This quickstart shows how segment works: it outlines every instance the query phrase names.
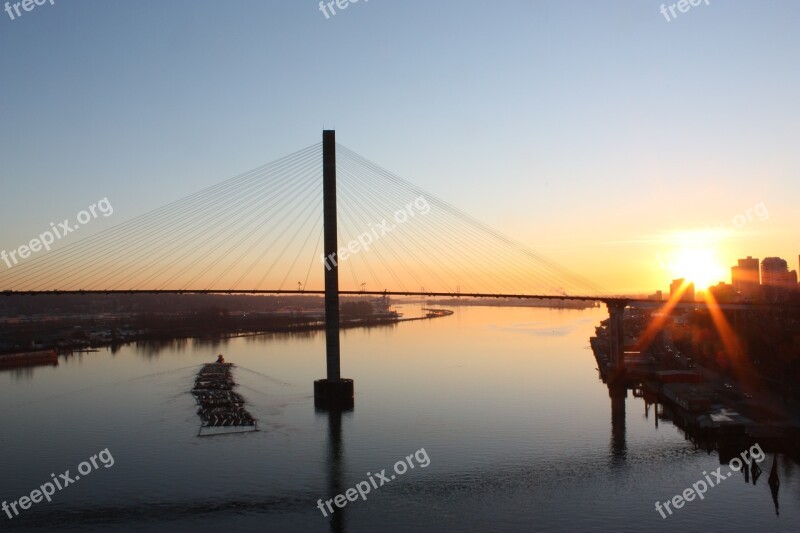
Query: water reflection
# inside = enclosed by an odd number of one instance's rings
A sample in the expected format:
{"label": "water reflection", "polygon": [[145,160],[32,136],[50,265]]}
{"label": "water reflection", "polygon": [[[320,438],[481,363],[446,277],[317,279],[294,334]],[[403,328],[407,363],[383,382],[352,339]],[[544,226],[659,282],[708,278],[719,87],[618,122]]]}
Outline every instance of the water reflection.
{"label": "water reflection", "polygon": [[[32,379],[37,367],[31,366],[25,366],[27,367],[11,368],[0,368],[0,374],[5,374],[9,375],[16,381],[28,381]],[[52,366],[51,364],[46,366]]]}
{"label": "water reflection", "polygon": [[[317,410],[318,416],[327,418],[328,428],[328,498],[332,498],[344,492],[342,479],[343,471],[342,419],[344,414],[339,410],[333,409],[326,412]],[[333,505],[334,512],[329,517],[330,530],[334,533],[341,533],[345,531],[345,517],[346,507],[339,508]]]}
{"label": "water reflection", "polygon": [[154,359],[159,357],[165,352],[183,352],[191,347],[204,345],[204,340],[199,338],[191,339],[179,338],[181,339],[163,339],[143,340],[134,342],[133,346],[136,354],[146,359]]}
{"label": "water reflection", "polygon": [[[683,433],[685,439],[693,443],[696,449],[702,449],[709,453],[717,451],[720,465],[730,466],[731,461],[740,458],[743,451],[760,444],[736,434],[710,436],[708,432],[700,430],[689,420],[690,416],[665,403],[660,403],[658,396],[638,385],[632,389],[634,398],[641,398],[644,402],[644,411],[645,419],[649,419],[651,406],[656,430],[659,426],[659,419],[670,422]],[[616,382],[607,384],[611,405],[611,464],[617,466],[624,465],[627,453],[626,440],[626,402],[628,387],[623,383]],[[772,464],[767,483],[770,489],[776,515],[780,515],[779,497],[780,477],[778,470],[778,452],[774,450]],[[751,453],[749,461],[744,460],[740,470],[746,484],[756,486],[763,473],[762,469]],[[791,461],[784,461],[786,474],[792,472]],[[766,452],[761,460],[766,459]]]}
{"label": "water reflection", "polygon": [[609,386],[609,395],[611,399],[611,417],[612,439],[611,444],[612,460],[612,464],[624,464],[626,456],[626,408],[627,388],[624,386]]}
{"label": "water reflection", "polygon": [[[779,505],[778,496],[780,485],[780,481],[777,468],[778,460],[777,454],[775,454],[773,458],[773,462],[770,475],[768,481],[770,487],[771,493],[775,507],[776,515],[780,515],[780,510]],[[755,485],[755,478],[753,482]]]}

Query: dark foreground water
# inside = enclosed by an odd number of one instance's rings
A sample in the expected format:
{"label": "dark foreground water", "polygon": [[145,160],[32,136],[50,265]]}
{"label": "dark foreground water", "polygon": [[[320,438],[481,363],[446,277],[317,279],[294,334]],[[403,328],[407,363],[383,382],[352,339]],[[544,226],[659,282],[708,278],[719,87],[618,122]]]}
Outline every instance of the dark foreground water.
{"label": "dark foreground water", "polygon": [[[356,380],[356,408],[339,418],[314,412],[311,382],[325,375],[323,335],[243,337],[218,345],[190,341],[158,348],[130,347],[62,360],[60,366],[0,373],[0,499],[13,502],[68,470],[74,478],[79,464],[106,449],[95,461],[98,468],[12,519],[0,513],[0,530],[199,531],[644,531],[800,531],[800,476],[796,465],[779,457],[781,483],[778,516],[767,482],[772,454],[762,464],[765,472],[755,486],[738,473],[662,520],[653,503],[670,499],[720,466],[717,454],[698,450],[671,424],[646,418],[643,400],[627,397],[625,426],[612,431],[611,401],[606,387],[599,381],[587,339],[606,311],[487,308],[461,308],[451,317],[374,329],[343,331],[343,374]],[[198,438],[199,421],[191,390],[198,367],[222,352],[238,366],[233,372],[248,408],[260,421],[260,433]],[[316,501],[328,500],[380,472],[394,474],[394,464],[424,448],[411,469],[329,517],[323,517]]]}

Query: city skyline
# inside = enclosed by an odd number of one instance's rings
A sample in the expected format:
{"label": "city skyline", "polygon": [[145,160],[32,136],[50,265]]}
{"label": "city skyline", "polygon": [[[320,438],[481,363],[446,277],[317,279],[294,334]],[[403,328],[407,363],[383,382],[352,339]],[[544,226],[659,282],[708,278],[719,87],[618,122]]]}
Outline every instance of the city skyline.
{"label": "city skyline", "polygon": [[[731,265],[727,279],[720,279],[705,285],[698,285],[696,281],[687,276],[676,278],[670,281],[685,280],[695,286],[699,293],[721,284],[732,286],[737,293],[744,297],[751,291],[747,284],[755,287],[766,286],[782,287],[800,291],[800,282],[798,282],[798,274],[800,268],[792,268],[791,263],[781,257],[775,256],[766,257],[760,260],[749,255],[745,258],[739,258],[736,265]],[[770,263],[765,267],[765,261],[774,262],[778,269],[778,278],[767,277],[765,282],[764,270],[772,268]],[[800,257],[798,257],[798,266],[800,266]]]}

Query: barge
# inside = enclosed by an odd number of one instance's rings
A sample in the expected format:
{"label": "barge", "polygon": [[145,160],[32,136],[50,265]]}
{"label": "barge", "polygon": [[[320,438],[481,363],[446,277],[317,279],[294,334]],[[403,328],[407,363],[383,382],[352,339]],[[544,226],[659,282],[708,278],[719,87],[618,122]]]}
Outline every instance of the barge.
{"label": "barge", "polygon": [[204,365],[198,373],[192,393],[199,407],[198,412],[201,422],[199,436],[207,436],[252,431],[258,431],[257,420],[245,409],[243,397],[232,390],[236,386],[231,373],[234,364],[219,362]]}
{"label": "barge", "polygon": [[58,353],[54,350],[37,351],[0,355],[0,369],[9,368],[19,368],[24,367],[49,365],[54,366],[58,366]]}

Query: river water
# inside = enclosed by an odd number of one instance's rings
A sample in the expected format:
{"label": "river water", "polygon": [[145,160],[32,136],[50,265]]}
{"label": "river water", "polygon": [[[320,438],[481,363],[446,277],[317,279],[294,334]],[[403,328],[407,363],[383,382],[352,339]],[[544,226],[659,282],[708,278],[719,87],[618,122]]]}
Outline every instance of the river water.
{"label": "river water", "polygon": [[[314,411],[312,381],[324,376],[324,334],[246,336],[221,342],[185,341],[159,346],[133,345],[60,359],[59,366],[0,372],[0,499],[14,502],[68,470],[75,478],[80,463],[107,449],[96,469],[11,519],[0,513],[0,530],[197,531],[600,531],[800,531],[800,474],[796,464],[779,455],[779,515],[767,483],[772,453],[761,463],[764,473],[754,486],[738,473],[663,519],[653,504],[669,500],[720,466],[717,453],[698,449],[676,427],[662,419],[656,427],[652,407],[646,417],[644,401],[627,395],[624,424],[612,424],[611,399],[597,372],[588,341],[606,309],[570,310],[464,307],[448,317],[342,332],[343,376],[355,379],[356,409],[337,417]],[[236,365],[233,374],[250,412],[259,419],[259,432],[199,438],[199,420],[191,390],[199,365],[213,361],[219,352]],[[371,478],[384,469],[396,478],[341,508],[326,518],[317,505]],[[400,475],[393,466],[409,457],[415,467]],[[412,315],[418,308],[400,309]]]}

